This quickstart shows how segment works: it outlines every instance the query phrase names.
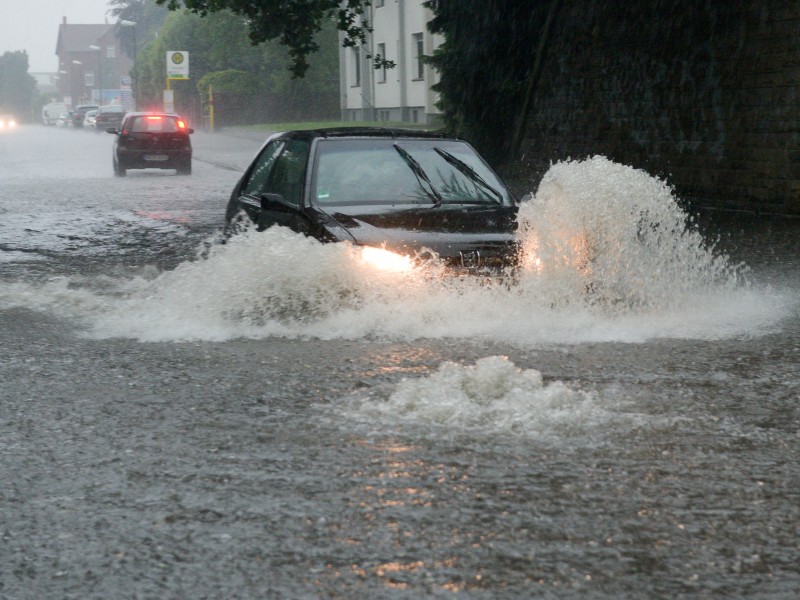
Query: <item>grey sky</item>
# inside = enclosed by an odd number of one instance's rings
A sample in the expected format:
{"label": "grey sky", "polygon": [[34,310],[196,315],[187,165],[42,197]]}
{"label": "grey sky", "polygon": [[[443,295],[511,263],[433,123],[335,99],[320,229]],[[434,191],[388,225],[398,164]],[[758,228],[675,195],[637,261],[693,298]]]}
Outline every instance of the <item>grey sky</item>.
{"label": "grey sky", "polygon": [[0,55],[7,51],[26,50],[29,57],[30,72],[57,72],[59,63],[55,53],[59,25],[65,15],[68,23],[79,24],[100,24],[114,21],[105,14],[109,8],[107,0],[0,0]]}

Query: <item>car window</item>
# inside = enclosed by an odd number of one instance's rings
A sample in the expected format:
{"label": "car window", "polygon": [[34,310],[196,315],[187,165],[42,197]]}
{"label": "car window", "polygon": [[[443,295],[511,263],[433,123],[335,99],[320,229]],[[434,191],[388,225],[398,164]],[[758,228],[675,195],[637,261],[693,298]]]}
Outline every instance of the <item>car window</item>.
{"label": "car window", "polygon": [[302,195],[309,146],[309,142],[305,140],[292,140],[287,143],[283,151],[277,159],[268,179],[267,192],[281,194],[288,203],[299,206]]}
{"label": "car window", "polygon": [[179,130],[177,119],[173,117],[157,115],[137,116],[130,125],[130,130],[135,133],[147,132],[160,133],[173,133]]}
{"label": "car window", "polygon": [[347,141],[335,140],[329,143],[320,143],[316,172],[314,197],[320,204],[351,203],[366,201],[389,202],[403,200],[408,202],[430,204],[431,200],[413,173],[391,145],[370,143],[364,144],[352,144]]}
{"label": "car window", "polygon": [[248,179],[241,190],[243,194],[259,197],[261,193],[267,192],[266,185],[270,171],[274,163],[284,146],[284,141],[273,141],[266,146],[257,159]]}

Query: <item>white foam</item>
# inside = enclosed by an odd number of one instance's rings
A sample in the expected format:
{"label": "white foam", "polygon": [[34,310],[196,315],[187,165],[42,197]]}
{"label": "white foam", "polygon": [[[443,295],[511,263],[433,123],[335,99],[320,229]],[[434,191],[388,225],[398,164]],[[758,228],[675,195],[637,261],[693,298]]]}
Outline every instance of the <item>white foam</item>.
{"label": "white foam", "polygon": [[230,339],[238,337],[299,336],[328,339],[376,337],[405,340],[423,338],[474,338],[525,345],[603,341],[638,342],[657,337],[712,339],[761,334],[774,330],[796,307],[795,292],[752,287],[745,279],[746,271],[715,252],[688,223],[666,183],[643,172],[597,157],[589,160],[560,163],[550,168],[534,198],[520,209],[520,234],[526,253],[527,269],[514,286],[488,286],[473,278],[457,280],[438,277],[436,265],[403,273],[381,271],[362,259],[361,250],[348,244],[323,244],[276,226],[264,232],[248,231],[173,270],[117,280],[86,281],[73,278],[35,286],[20,284],[0,288],[0,306],[22,305],[60,313],[85,323],[89,336],[126,337],[149,341]]}
{"label": "white foam", "polygon": [[434,428],[440,432],[460,433],[466,431],[544,438],[577,435],[595,438],[595,434],[609,423],[618,429],[621,420],[634,424],[635,418],[631,414],[626,417],[606,408],[596,394],[572,389],[560,381],[544,383],[540,372],[534,369],[522,370],[505,357],[491,356],[477,361],[474,366],[464,366],[445,361],[431,376],[417,379],[404,379],[387,398],[373,398],[351,401],[338,409],[345,420],[366,425],[393,422],[414,427]]}

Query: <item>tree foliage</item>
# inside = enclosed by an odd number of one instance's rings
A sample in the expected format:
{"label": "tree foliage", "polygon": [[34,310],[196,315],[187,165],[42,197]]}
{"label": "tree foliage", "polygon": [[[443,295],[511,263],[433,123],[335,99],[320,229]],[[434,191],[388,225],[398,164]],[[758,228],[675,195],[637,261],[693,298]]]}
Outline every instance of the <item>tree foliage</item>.
{"label": "tree foliage", "polygon": [[171,81],[177,109],[187,113],[200,108],[201,101],[207,106],[208,82],[221,82],[221,87],[214,83],[218,121],[222,126],[267,120],[329,117],[338,112],[338,46],[336,30],[330,23],[313,38],[320,48],[302,80],[292,79],[287,67],[291,60],[286,49],[276,41],[253,46],[248,39],[246,21],[229,11],[215,12],[204,17],[184,11],[170,13],[156,38],[139,52],[135,70],[138,105],[143,108],[160,105],[166,78],[165,57],[167,50],[181,50],[189,52],[191,81]]}
{"label": "tree foliage", "polygon": [[19,119],[29,119],[32,113],[36,87],[36,81],[28,72],[29,65],[27,52],[23,51],[6,52],[0,58],[0,113],[12,113]]}
{"label": "tree foliage", "polygon": [[471,140],[493,161],[502,160],[510,150],[519,115],[525,108],[526,92],[530,86],[539,49],[538,43],[554,0],[435,0],[425,3],[434,10],[435,17],[429,24],[430,31],[444,35],[445,42],[428,61],[440,72],[440,82],[433,87],[440,95],[440,104],[447,129]]}
{"label": "tree foliage", "polygon": [[[157,33],[163,24],[169,11],[164,7],[153,4],[151,0],[109,0],[109,14],[117,20],[116,35],[120,40],[122,48],[130,58],[134,58],[138,47],[143,47],[156,37]],[[122,20],[135,23],[135,27],[124,26],[120,24]]]}
{"label": "tree foliage", "polygon": [[235,69],[228,69],[226,70],[209,72],[201,78],[197,85],[198,89],[201,93],[208,94],[211,87],[217,92],[237,94],[243,95],[251,93],[253,89],[257,89],[259,85],[257,78],[252,74],[247,72]]}
{"label": "tree foliage", "polygon": [[[337,24],[337,28],[345,33],[343,44],[347,46],[365,45],[370,27],[366,20],[366,8],[371,4],[369,0],[154,0],[158,5],[165,5],[171,10],[176,10],[184,7],[202,17],[216,12],[228,10],[245,18],[248,25],[250,41],[254,44],[277,40],[288,49],[291,60],[289,67],[294,77],[304,77],[309,67],[308,56],[320,50],[317,35],[324,27],[326,23],[332,21]],[[376,67],[394,66],[392,62],[378,56],[372,56]]]}

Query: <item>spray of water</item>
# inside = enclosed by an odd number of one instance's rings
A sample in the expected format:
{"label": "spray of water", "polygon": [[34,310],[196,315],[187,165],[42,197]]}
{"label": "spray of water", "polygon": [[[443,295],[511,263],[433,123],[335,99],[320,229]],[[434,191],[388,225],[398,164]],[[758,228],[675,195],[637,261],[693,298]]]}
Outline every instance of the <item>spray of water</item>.
{"label": "spray of water", "polygon": [[695,302],[699,295],[730,293],[745,286],[743,267],[733,265],[707,245],[675,200],[672,189],[663,181],[645,173],[598,156],[584,161],[568,161],[554,165],[543,178],[536,196],[520,208],[519,223],[529,275],[523,284],[528,292],[559,306],[577,302],[611,313],[670,309]]}
{"label": "spray of water", "polygon": [[746,285],[742,270],[707,246],[678,206],[667,184],[644,173],[598,157],[589,160],[558,163],[546,174],[534,198],[519,209],[519,233],[524,250],[524,267],[513,285],[488,285],[476,278],[442,278],[440,265],[379,267],[358,248],[348,244],[323,244],[281,228],[244,232],[171,271],[143,274],[134,278],[90,282],[64,278],[38,287],[22,284],[0,288],[0,306],[22,305],[62,313],[85,324],[88,335],[99,337],[129,337],[146,341],[203,340],[277,336],[331,338],[477,338],[523,345],[593,341],[641,341],[654,337],[720,338],[767,331],[788,312],[790,303],[778,294]]}
{"label": "spray of water", "polygon": [[492,356],[478,360],[474,366],[463,366],[447,361],[427,378],[404,379],[386,400],[367,399],[353,404],[345,409],[348,417],[367,422],[384,422],[389,419],[412,424],[423,423],[457,431],[472,430],[495,431],[525,435],[537,434],[559,428],[559,424],[568,424],[571,430],[582,419],[597,420],[608,414],[600,406],[592,394],[571,389],[561,382],[544,383],[540,371],[519,369],[506,357]]}

